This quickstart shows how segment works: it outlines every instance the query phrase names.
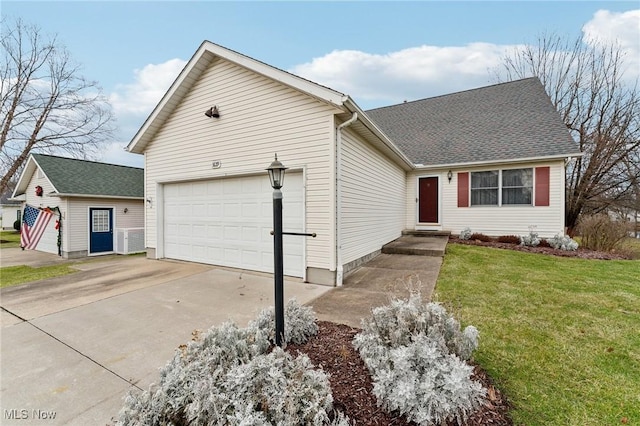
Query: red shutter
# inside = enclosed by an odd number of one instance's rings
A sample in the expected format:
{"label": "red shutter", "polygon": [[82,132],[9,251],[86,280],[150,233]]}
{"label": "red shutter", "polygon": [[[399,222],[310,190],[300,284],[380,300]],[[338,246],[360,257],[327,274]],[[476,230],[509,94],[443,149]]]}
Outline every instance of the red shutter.
{"label": "red shutter", "polygon": [[535,206],[550,206],[550,199],[550,167],[536,167],[535,170]]}
{"label": "red shutter", "polygon": [[469,207],[469,172],[457,173],[458,187],[458,207]]}

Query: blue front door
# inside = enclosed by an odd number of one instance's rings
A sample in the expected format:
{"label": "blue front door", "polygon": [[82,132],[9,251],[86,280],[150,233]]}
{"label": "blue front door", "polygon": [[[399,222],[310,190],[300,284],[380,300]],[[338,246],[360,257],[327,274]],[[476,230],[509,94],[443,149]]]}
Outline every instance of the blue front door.
{"label": "blue front door", "polygon": [[111,252],[113,251],[113,208],[89,208],[89,220],[90,246],[89,250],[90,254],[96,253]]}

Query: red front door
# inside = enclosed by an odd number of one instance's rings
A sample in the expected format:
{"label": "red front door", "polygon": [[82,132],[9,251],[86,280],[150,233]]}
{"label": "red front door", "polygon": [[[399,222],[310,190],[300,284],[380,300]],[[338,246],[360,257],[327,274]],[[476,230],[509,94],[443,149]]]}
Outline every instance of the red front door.
{"label": "red front door", "polygon": [[418,179],[418,223],[439,223],[438,211],[439,211],[438,205],[439,201],[438,186],[438,177],[426,177]]}

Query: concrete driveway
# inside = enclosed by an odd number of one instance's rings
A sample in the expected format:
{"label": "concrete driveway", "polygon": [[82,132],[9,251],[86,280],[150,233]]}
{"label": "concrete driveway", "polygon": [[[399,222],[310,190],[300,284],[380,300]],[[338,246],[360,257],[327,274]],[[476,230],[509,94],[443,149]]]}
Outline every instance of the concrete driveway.
{"label": "concrete driveway", "polygon": [[[0,424],[105,425],[113,422],[123,402],[123,398],[130,389],[145,389],[159,378],[158,371],[173,355],[178,346],[189,341],[194,330],[203,330],[229,320],[245,326],[262,308],[273,305],[273,279],[267,275],[183,262],[149,260],[141,256],[112,256],[107,258],[73,265],[79,272],[66,276],[0,290],[0,305],[2,309],[0,337]],[[331,288],[285,279],[285,299],[294,297],[301,303],[306,303],[326,293]],[[2,249],[2,266],[6,266],[14,253],[17,258],[29,256],[33,265],[64,261],[58,257],[35,252],[8,253],[11,249]]]}

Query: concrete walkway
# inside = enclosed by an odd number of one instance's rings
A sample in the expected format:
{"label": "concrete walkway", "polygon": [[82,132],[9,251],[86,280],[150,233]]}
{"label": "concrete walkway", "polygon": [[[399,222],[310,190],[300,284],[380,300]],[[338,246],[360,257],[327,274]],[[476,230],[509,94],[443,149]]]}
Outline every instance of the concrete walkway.
{"label": "concrete walkway", "polygon": [[386,245],[381,254],[363,265],[346,277],[342,287],[335,288],[309,303],[317,314],[318,319],[340,323],[355,327],[361,327],[362,320],[370,317],[371,311],[374,307],[387,304],[392,298],[407,298],[411,292],[419,291],[424,301],[429,301],[433,293],[442,262],[448,238],[444,236],[418,236],[408,235]]}

